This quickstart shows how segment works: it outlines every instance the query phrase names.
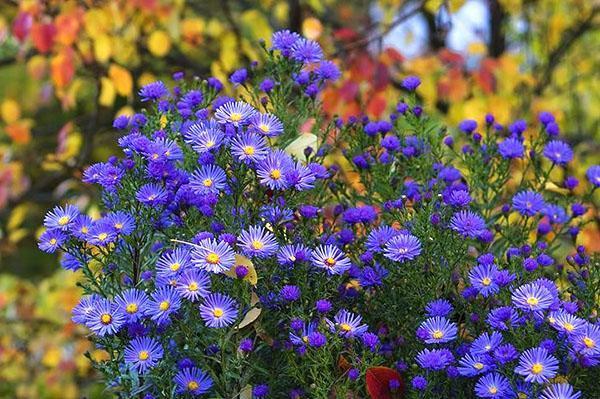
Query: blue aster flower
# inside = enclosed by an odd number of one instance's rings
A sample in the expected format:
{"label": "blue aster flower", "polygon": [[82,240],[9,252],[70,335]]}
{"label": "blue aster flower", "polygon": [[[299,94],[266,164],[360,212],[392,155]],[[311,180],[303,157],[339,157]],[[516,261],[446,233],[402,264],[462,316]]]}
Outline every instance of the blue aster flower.
{"label": "blue aster flower", "polygon": [[140,98],[142,102],[151,101],[155,101],[159,99],[168,95],[169,93],[168,89],[165,84],[161,81],[157,81],[147,84],[140,89],[139,94]]}
{"label": "blue aster flower", "polygon": [[261,184],[269,187],[274,190],[282,190],[289,187],[289,182],[285,177],[294,166],[292,159],[288,154],[281,150],[276,150],[269,153],[265,159],[258,163],[257,168],[257,175]]}
{"label": "blue aster flower", "polygon": [[432,370],[442,370],[446,368],[454,359],[450,351],[446,349],[425,349],[417,354],[416,360],[418,365],[422,368]]}
{"label": "blue aster flower", "polygon": [[576,333],[569,336],[569,340],[573,348],[576,352],[588,357],[600,358],[600,325],[588,323],[586,323],[583,327],[579,328]]}
{"label": "blue aster flower", "polygon": [[290,267],[297,263],[306,261],[310,259],[312,254],[309,248],[301,244],[294,244],[281,247],[278,252],[277,257],[279,263],[285,266]]}
{"label": "blue aster flower", "polygon": [[156,339],[149,337],[138,337],[133,339],[125,349],[124,354],[124,358],[125,362],[131,365],[141,374],[145,374],[150,369],[155,367],[163,357],[164,353],[162,345]]}
{"label": "blue aster flower", "polygon": [[177,388],[177,393],[182,394],[189,394],[193,396],[199,396],[209,392],[213,385],[213,380],[207,373],[196,367],[188,367],[179,371],[175,376],[173,380]]}
{"label": "blue aster flower", "polygon": [[93,224],[93,220],[90,216],[81,214],[74,221],[70,228],[70,232],[76,237],[81,240],[86,240],[88,236],[90,230]]}
{"label": "blue aster flower", "polygon": [[534,282],[521,286],[515,290],[512,295],[512,303],[518,308],[526,311],[541,312],[550,308],[554,301],[554,298],[548,289],[539,283]]}
{"label": "blue aster flower", "polygon": [[589,182],[595,187],[600,187],[600,165],[593,165],[588,168],[586,172],[586,176]]}
{"label": "blue aster flower", "polygon": [[472,342],[470,349],[470,353],[477,355],[489,354],[493,352],[503,341],[503,337],[501,333],[495,331],[490,334],[487,332],[482,333],[479,337]]}
{"label": "blue aster flower", "polygon": [[278,50],[282,52],[284,56],[289,56],[291,50],[293,46],[301,37],[298,33],[287,30],[279,30],[281,31],[274,32],[271,39],[272,45],[271,50]]}
{"label": "blue aster flower", "polygon": [[512,390],[509,380],[505,377],[498,373],[494,372],[481,377],[475,385],[475,393],[480,398],[489,398],[506,399],[514,397],[514,393]]}
{"label": "blue aster flower", "polygon": [[214,116],[216,121],[223,124],[228,123],[238,126],[246,125],[252,117],[257,111],[254,107],[243,101],[236,101],[234,102],[227,102],[216,109]]}
{"label": "blue aster flower", "polygon": [[151,299],[148,304],[147,311],[148,316],[159,324],[162,324],[169,320],[170,316],[178,311],[182,305],[180,296],[174,288],[170,286],[163,286],[165,287],[160,287],[151,295]]}
{"label": "blue aster flower", "polygon": [[289,332],[289,336],[290,340],[294,345],[299,346],[306,346],[309,341],[309,336],[313,333],[317,331],[318,324],[313,321],[304,323],[301,330]]}
{"label": "blue aster flower", "polygon": [[57,206],[52,210],[48,212],[44,219],[44,226],[49,229],[59,229],[64,231],[68,231],[76,219],[80,214],[78,208],[73,205],[69,204],[64,207]]}
{"label": "blue aster flower", "polygon": [[313,266],[326,270],[329,275],[343,274],[346,271],[351,267],[351,262],[341,250],[332,245],[321,245],[312,252],[311,259]]}
{"label": "blue aster flower", "polygon": [[540,212],[544,208],[545,204],[544,198],[541,194],[531,190],[523,191],[518,193],[513,197],[512,204],[515,209],[521,214],[525,216],[533,216]]}
{"label": "blue aster flower", "polygon": [[231,297],[219,293],[215,293],[207,296],[200,306],[200,315],[208,327],[215,328],[224,328],[234,323],[238,315],[237,304]]}
{"label": "blue aster flower", "polygon": [[191,175],[189,185],[194,192],[201,195],[212,194],[218,194],[225,189],[227,182],[227,177],[223,169],[213,164],[205,165],[198,169]]}
{"label": "blue aster flower", "polygon": [[107,214],[105,218],[108,223],[110,223],[115,230],[117,234],[125,235],[126,236],[132,233],[136,226],[135,222],[135,218],[129,214],[123,211],[110,212],[112,213]]}
{"label": "blue aster flower", "polygon": [[71,320],[75,323],[80,324],[85,324],[89,320],[92,313],[96,308],[98,303],[102,298],[96,294],[82,296],[80,300],[77,305],[73,308],[72,312],[72,316]]}
{"label": "blue aster flower", "polygon": [[570,384],[566,383],[555,383],[557,384],[552,384],[546,387],[541,394],[540,399],[579,399],[581,396],[581,392],[575,390]]}
{"label": "blue aster flower", "polygon": [[308,63],[313,63],[321,61],[323,58],[323,52],[319,44],[315,41],[304,38],[300,38],[292,45],[291,50],[291,57],[297,61],[307,64]]}
{"label": "blue aster flower", "polygon": [[502,157],[506,159],[522,158],[524,154],[525,149],[523,144],[520,140],[516,138],[511,137],[506,139],[498,144],[498,150]]}
{"label": "blue aster flower", "polygon": [[209,295],[210,293],[209,289],[211,284],[210,279],[207,273],[201,270],[193,269],[185,272],[178,281],[176,289],[180,295],[184,298],[194,302]]}
{"label": "blue aster flower", "polygon": [[420,325],[419,329],[425,332],[423,339],[425,343],[432,344],[446,343],[456,339],[458,329],[456,324],[443,317],[433,317],[426,320]]}
{"label": "blue aster flower", "polygon": [[389,226],[385,225],[382,225],[372,230],[367,237],[365,244],[366,248],[370,251],[378,253],[382,253],[390,239],[399,234],[399,231]]}
{"label": "blue aster flower", "polygon": [[472,286],[477,289],[480,294],[484,297],[495,295],[500,290],[500,286],[498,284],[498,274],[499,270],[495,264],[479,264],[469,272],[469,279]]}
{"label": "blue aster flower", "polygon": [[363,333],[367,331],[368,327],[366,324],[362,324],[362,316],[348,311],[342,308],[334,317],[333,321],[326,319],[325,320],[329,327],[331,332],[337,332],[341,336],[347,338],[360,337]]}
{"label": "blue aster flower", "polygon": [[179,275],[191,265],[190,251],[186,248],[181,247],[174,250],[165,252],[160,256],[156,264],[156,270],[157,274],[166,277]]}
{"label": "blue aster flower", "polygon": [[437,316],[444,317],[448,316],[454,309],[452,305],[448,300],[444,299],[437,299],[429,302],[425,308],[428,317],[433,317]]}
{"label": "blue aster flower", "polygon": [[209,152],[218,150],[223,144],[225,137],[220,125],[214,121],[197,123],[192,125],[187,129],[184,135],[186,142],[191,145],[194,150],[199,154],[204,154]]}
{"label": "blue aster flower", "polygon": [[413,260],[421,254],[422,249],[420,240],[415,236],[410,234],[402,233],[391,238],[385,246],[384,255],[387,258],[397,262],[404,262],[408,260]]}
{"label": "blue aster flower", "polygon": [[125,323],[126,317],[117,304],[112,302],[107,299],[101,298],[93,303],[93,307],[85,321],[86,326],[98,336],[112,335],[117,333]]}
{"label": "blue aster flower", "polygon": [[506,345],[501,345],[496,348],[493,353],[494,358],[499,364],[503,365],[509,363],[518,358],[519,354],[516,348],[511,344],[504,344]]}
{"label": "blue aster flower", "polygon": [[475,355],[468,353],[462,357],[459,361],[458,370],[459,374],[467,377],[471,377],[482,374],[494,369],[493,359],[488,355]]}
{"label": "blue aster flower", "polygon": [[258,226],[251,226],[246,230],[242,231],[238,239],[238,245],[245,254],[252,257],[267,258],[276,252],[278,248],[277,242],[273,234],[265,229],[264,227]]}
{"label": "blue aster flower", "polygon": [[106,219],[99,219],[93,223],[86,238],[87,242],[92,245],[101,246],[105,246],[112,243],[116,241],[118,237],[117,232],[110,221]]}
{"label": "blue aster flower", "polygon": [[487,323],[492,327],[499,330],[505,331],[509,329],[513,328],[519,325],[521,320],[517,311],[513,307],[509,306],[504,306],[491,310],[487,318]]}
{"label": "blue aster flower", "polygon": [[141,318],[149,311],[149,298],[145,292],[134,288],[132,288],[125,291],[115,298],[115,302],[120,310],[121,310],[126,317],[128,322],[133,322],[137,321]]}
{"label": "blue aster flower", "polygon": [[168,193],[165,188],[154,183],[148,183],[141,187],[136,194],[136,199],[142,203],[146,205],[151,206],[163,205],[167,203],[168,199]]}
{"label": "blue aster flower", "polygon": [[560,310],[551,314],[553,321],[551,324],[553,328],[567,335],[576,334],[580,329],[584,328],[587,322],[584,320],[572,314],[566,312],[562,310]]}
{"label": "blue aster flower", "polygon": [[573,159],[573,151],[569,145],[561,141],[557,140],[554,140],[547,143],[543,151],[544,156],[555,164],[561,165],[565,165]]}
{"label": "blue aster flower", "polygon": [[469,210],[463,210],[456,213],[452,218],[450,222],[450,227],[455,231],[465,237],[476,238],[485,231],[485,222],[483,218],[477,214]]}
{"label": "blue aster flower", "polygon": [[47,230],[42,233],[39,239],[38,245],[39,249],[47,253],[53,253],[57,251],[68,239],[68,235],[61,230],[54,229],[52,230]]}
{"label": "blue aster flower", "polygon": [[318,78],[323,81],[332,81],[332,82],[337,80],[341,77],[341,73],[339,69],[336,64],[331,61],[326,60],[319,63],[318,67],[316,68],[315,72]]}
{"label": "blue aster flower", "polygon": [[285,178],[287,182],[289,187],[292,187],[299,191],[303,191],[313,189],[316,178],[311,169],[304,165],[299,162],[292,162],[292,163],[285,173]]}
{"label": "blue aster flower", "polygon": [[264,159],[268,153],[268,146],[264,137],[251,133],[247,133],[233,139],[231,146],[231,153],[239,161],[248,163],[253,162],[255,163]]}
{"label": "blue aster flower", "polygon": [[280,135],[284,130],[284,126],[277,116],[269,113],[256,113],[250,118],[249,123],[249,129],[267,137],[275,137]]}
{"label": "blue aster flower", "polygon": [[566,212],[564,208],[558,205],[550,204],[546,204],[541,211],[544,216],[548,217],[550,223],[555,224],[561,224],[565,223],[570,219]]}
{"label": "blue aster flower", "polygon": [[204,239],[197,244],[192,250],[192,262],[201,269],[213,273],[222,273],[228,271],[235,263],[235,255],[233,250],[227,242],[223,241],[219,241],[212,239]]}
{"label": "blue aster flower", "polygon": [[558,368],[558,360],[545,349],[540,347],[526,350],[520,357],[518,366],[513,370],[518,374],[524,376],[526,382],[544,383],[556,376]]}

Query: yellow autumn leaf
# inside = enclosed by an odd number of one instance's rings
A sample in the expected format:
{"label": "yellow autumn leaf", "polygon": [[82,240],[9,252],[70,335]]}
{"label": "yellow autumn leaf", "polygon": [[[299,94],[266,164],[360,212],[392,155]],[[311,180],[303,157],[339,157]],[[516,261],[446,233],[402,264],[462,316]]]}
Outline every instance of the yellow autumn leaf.
{"label": "yellow autumn leaf", "polygon": [[108,71],[108,75],[112,82],[117,93],[121,96],[127,97],[132,93],[133,89],[133,79],[130,72],[126,69],[116,64],[111,64]]}
{"label": "yellow autumn leaf", "polygon": [[15,244],[19,242],[25,238],[30,233],[28,229],[22,228],[21,229],[17,229],[10,232],[8,236],[8,241],[11,243]]}
{"label": "yellow autumn leaf", "polygon": [[87,34],[91,37],[94,38],[102,34],[112,27],[110,14],[103,9],[99,8],[91,8],[85,13],[84,18],[84,23],[83,25]]}
{"label": "yellow autumn leaf", "polygon": [[245,11],[240,17],[240,20],[243,33],[243,36],[251,41],[256,41],[263,39],[267,41],[267,45],[270,45],[270,38],[272,31],[269,22],[264,14],[255,9]]}
{"label": "yellow autumn leaf", "polygon": [[487,51],[487,47],[485,43],[481,41],[475,41],[477,42],[473,42],[468,45],[468,53],[472,55],[485,55]]}
{"label": "yellow autumn leaf", "polygon": [[318,137],[310,132],[301,134],[285,148],[285,152],[293,156],[297,159],[304,161],[307,160],[305,156],[304,151],[306,147],[311,147],[314,149],[316,149]]}
{"label": "yellow autumn leaf", "polygon": [[439,10],[442,5],[447,5],[451,13],[455,13],[457,11],[462,7],[466,0],[452,0],[448,1],[444,0],[430,0],[425,3],[425,9],[431,13],[436,14]]}
{"label": "yellow autumn leaf", "polygon": [[99,104],[106,107],[109,107],[113,105],[116,95],[115,87],[113,83],[110,78],[105,77],[101,77],[101,90],[99,98]]}
{"label": "yellow autumn leaf", "polygon": [[103,34],[96,37],[94,41],[94,56],[97,61],[101,63],[106,63],[110,59],[112,51],[112,40],[107,34]]}
{"label": "yellow autumn leaf", "polygon": [[209,36],[213,37],[217,37],[222,35],[224,33],[225,29],[222,23],[218,20],[214,18],[213,18],[211,19],[210,19],[206,27],[206,32]]}
{"label": "yellow autumn leaf", "polygon": [[30,204],[25,203],[21,203],[15,207],[12,211],[10,215],[6,226],[8,230],[12,230],[16,229],[21,226],[28,212]]}
{"label": "yellow autumn leaf", "polygon": [[309,17],[304,20],[302,24],[302,29],[303,35],[309,39],[313,40],[317,40],[321,35],[323,31],[323,27],[321,23],[318,19],[313,17]]}
{"label": "yellow autumn leaf", "polygon": [[42,359],[42,364],[47,367],[53,368],[57,366],[59,363],[61,359],[61,353],[60,348],[56,347],[52,347],[44,351],[44,355]]}
{"label": "yellow autumn leaf", "polygon": [[33,55],[27,63],[27,72],[32,78],[36,80],[40,80],[46,75],[48,68],[48,64],[47,60],[44,56],[40,55]]}
{"label": "yellow autumn leaf", "polygon": [[232,278],[237,278],[235,270],[239,266],[243,266],[247,268],[248,272],[243,279],[252,285],[256,285],[258,280],[257,272],[251,260],[246,257],[242,255],[236,254],[235,257],[235,262],[233,266],[226,272],[224,274]]}
{"label": "yellow autumn leaf", "polygon": [[20,119],[21,114],[21,110],[19,105],[16,100],[10,99],[5,99],[0,106],[0,113],[2,118],[5,123],[10,124],[15,122]]}
{"label": "yellow autumn leaf", "polygon": [[130,106],[128,105],[121,108],[115,113],[115,117],[122,116],[120,115],[132,116],[135,114],[135,110]]}
{"label": "yellow autumn leaf", "polygon": [[171,39],[167,32],[160,30],[154,30],[150,35],[147,40],[147,46],[151,54],[157,57],[161,58],[167,55],[171,48]]}
{"label": "yellow autumn leaf", "polygon": [[140,87],[142,87],[157,80],[155,76],[151,73],[147,72],[143,72],[138,79],[137,84]]}
{"label": "yellow autumn leaf", "polygon": [[220,60],[222,64],[223,69],[227,71],[233,70],[237,66],[239,59],[239,50],[237,40],[233,32],[226,32],[221,38],[221,47]]}

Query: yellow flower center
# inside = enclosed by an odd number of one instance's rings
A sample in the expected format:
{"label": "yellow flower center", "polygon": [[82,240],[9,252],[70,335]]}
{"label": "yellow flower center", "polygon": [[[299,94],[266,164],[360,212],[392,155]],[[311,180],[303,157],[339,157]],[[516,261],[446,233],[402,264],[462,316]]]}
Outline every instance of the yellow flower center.
{"label": "yellow flower center", "polygon": [[170,265],[170,270],[174,272],[180,269],[181,266],[180,263],[176,262]]}
{"label": "yellow flower center", "polygon": [[52,240],[51,238],[49,242],[51,242],[49,243],[53,245],[57,243],[57,240],[55,238],[52,238]]}
{"label": "yellow flower center", "polygon": [[203,180],[203,185],[206,187],[211,187],[213,184],[213,180],[209,178]]}
{"label": "yellow flower center", "polygon": [[152,155],[152,159],[153,159],[155,160],[159,158],[159,154],[155,153]]}
{"label": "yellow flower center", "polygon": [[519,399],[528,399],[528,395],[527,394],[523,392],[519,392],[517,395]]}
{"label": "yellow flower center", "polygon": [[492,394],[496,394],[498,391],[497,387],[493,386],[489,387],[489,392]]}
{"label": "yellow flower center", "polygon": [[253,155],[255,152],[255,148],[251,146],[245,146],[243,149],[244,154],[249,155]]}
{"label": "yellow flower center", "polygon": [[170,308],[170,304],[169,301],[165,301],[167,300],[163,301],[159,304],[159,308],[161,311],[165,311],[169,309]]}
{"label": "yellow flower center", "polygon": [[533,297],[528,297],[526,303],[532,306],[534,306],[538,305],[539,301],[537,298]]}
{"label": "yellow flower center", "polygon": [[330,257],[325,260],[326,267],[327,266],[331,267],[334,266],[336,264],[336,260],[334,258]]}
{"label": "yellow flower center", "polygon": [[101,315],[101,322],[106,325],[110,323],[112,320],[112,316],[109,314],[106,313]]}
{"label": "yellow flower center", "polygon": [[148,200],[151,201],[155,199],[156,199],[156,195],[154,194],[152,194],[148,196]]}
{"label": "yellow flower center", "polygon": [[187,389],[190,391],[196,390],[199,386],[199,385],[196,381],[192,380],[187,385]]}
{"label": "yellow flower center", "polygon": [[567,323],[564,323],[563,327],[566,331],[571,332],[575,329],[574,325],[570,324],[572,323],[565,322]]}
{"label": "yellow flower center", "polygon": [[444,334],[441,330],[436,330],[432,333],[432,337],[435,339],[439,339],[443,338]]}
{"label": "yellow flower center", "polygon": [[302,339],[303,342],[308,343],[309,339],[308,336],[303,336]]}
{"label": "yellow flower center", "polygon": [[188,286],[188,290],[191,291],[197,291],[198,289],[198,284],[195,282],[191,282]]}
{"label": "yellow flower center", "polygon": [[207,263],[212,264],[218,264],[220,260],[220,259],[219,255],[213,252],[213,253],[208,254],[205,259]]}
{"label": "yellow flower center", "polygon": [[343,323],[340,325],[340,329],[345,332],[348,332],[352,330],[352,328],[349,324],[345,323]]}
{"label": "yellow flower center", "polygon": [[205,145],[208,148],[212,148],[216,143],[212,140],[208,140],[210,141],[207,141]]}
{"label": "yellow flower center", "polygon": [[491,283],[491,279],[488,277],[484,277],[482,280],[482,284],[485,286],[489,286]]}
{"label": "yellow flower center", "polygon": [[214,308],[213,313],[214,317],[218,318],[222,317],[224,313],[223,309],[219,308]]}
{"label": "yellow flower center", "polygon": [[126,312],[130,314],[136,313],[138,310],[138,305],[134,303],[131,303],[126,306]]}
{"label": "yellow flower center", "polygon": [[265,133],[269,132],[270,129],[269,126],[263,123],[259,125],[258,128]]}
{"label": "yellow flower center", "polygon": [[242,115],[239,113],[235,112],[230,114],[230,120],[234,122],[240,121],[242,119]]}
{"label": "yellow flower center", "polygon": [[138,359],[142,361],[144,361],[148,359],[149,358],[149,354],[148,351],[143,350],[139,352]]}
{"label": "yellow flower center", "polygon": [[257,240],[254,240],[252,243],[252,248],[256,250],[259,250],[263,248],[264,246],[264,245],[261,241]]}
{"label": "yellow flower center", "polygon": [[474,364],[474,368],[478,370],[480,370],[484,368],[484,364],[479,362],[478,362]]}
{"label": "yellow flower center", "polygon": [[534,363],[532,367],[531,368],[532,373],[535,374],[540,374],[544,369],[543,365],[540,363]]}
{"label": "yellow flower center", "polygon": [[273,179],[277,180],[281,178],[281,171],[278,169],[273,169],[270,174],[270,177]]}
{"label": "yellow flower center", "polygon": [[98,239],[101,241],[105,241],[103,240],[107,239],[108,235],[107,233],[100,233],[99,235],[98,233]]}
{"label": "yellow flower center", "polygon": [[120,230],[121,229],[123,228],[123,224],[121,223],[116,223],[114,226],[115,228]]}
{"label": "yellow flower center", "polygon": [[85,226],[81,228],[80,231],[81,233],[86,234],[89,232],[89,229]]}
{"label": "yellow flower center", "polygon": [[63,217],[59,218],[58,223],[59,225],[63,226],[69,223],[70,220],[68,216],[61,216]]}
{"label": "yellow flower center", "polygon": [[489,345],[485,345],[485,347],[484,347],[486,351],[490,351],[491,349],[491,345],[487,344]]}
{"label": "yellow flower center", "polygon": [[587,348],[594,348],[596,345],[594,340],[593,339],[586,336],[586,337],[583,338],[583,342]]}

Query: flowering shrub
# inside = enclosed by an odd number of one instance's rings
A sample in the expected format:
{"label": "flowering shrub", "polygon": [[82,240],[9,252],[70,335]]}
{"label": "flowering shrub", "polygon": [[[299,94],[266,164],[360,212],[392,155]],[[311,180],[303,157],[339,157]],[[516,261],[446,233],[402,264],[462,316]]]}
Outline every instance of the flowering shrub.
{"label": "flowering shrub", "polygon": [[489,114],[482,129],[472,120],[463,121],[455,135],[427,115],[415,100],[420,80],[410,76],[402,82],[406,94],[388,120],[374,121],[358,118],[327,120],[322,112],[318,93],[341,73],[324,55],[318,44],[286,31],[275,32],[263,66],[237,70],[229,80],[240,89],[239,99],[218,95],[223,85],[214,78],[187,84],[178,73],[173,90],[160,81],[144,86],[138,94],[150,105],[145,112],[115,119],[114,126],[126,133],[118,140],[125,156],[90,166],[82,180],[101,186],[104,214],[94,221],[73,205],[58,206],[48,213],[39,245],[46,253],[60,251],[64,268],[82,271],[85,295],[73,311],[73,321],[86,325],[96,346],[106,351],[106,360],[92,360],[118,397],[191,397],[390,398],[394,397],[575,398],[593,390],[600,354],[600,331],[595,312],[600,275],[583,246],[568,256],[566,266],[560,260],[576,242],[579,231],[592,221],[593,193],[600,184],[600,166],[589,167],[586,185],[566,173],[574,152],[559,138],[553,115],[540,114],[540,131],[533,134],[523,120],[503,128]]}

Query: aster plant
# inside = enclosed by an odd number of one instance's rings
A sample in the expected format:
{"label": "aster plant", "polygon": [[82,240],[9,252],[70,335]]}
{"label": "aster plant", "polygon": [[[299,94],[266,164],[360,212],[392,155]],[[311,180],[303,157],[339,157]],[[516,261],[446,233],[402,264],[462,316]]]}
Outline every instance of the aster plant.
{"label": "aster plant", "polygon": [[90,338],[106,356],[89,358],[106,379],[107,389],[117,397],[304,398],[575,398],[594,393],[600,359],[600,332],[595,305],[600,295],[600,272],[595,259],[577,241],[580,231],[593,222],[594,195],[600,183],[600,166],[589,167],[585,183],[570,174],[574,153],[559,137],[553,115],[540,113],[538,132],[520,120],[503,127],[487,114],[484,126],[466,119],[453,131],[427,115],[418,102],[419,77],[410,76],[401,83],[405,94],[387,120],[370,120],[366,117],[330,118],[322,113],[319,91],[342,74],[333,62],[325,60],[320,45],[287,30],[274,33],[263,64],[235,71],[229,78],[237,97],[222,96],[223,84],[215,78],[187,82],[177,73],[175,88],[158,81],[140,90],[146,111],[114,120],[123,154],[87,168],[82,180],[99,186],[104,212],[94,220],[71,203],[48,212],[38,247],[44,251],[61,253],[61,265],[80,274],[84,295],[73,311],[73,321],[90,329]]}

